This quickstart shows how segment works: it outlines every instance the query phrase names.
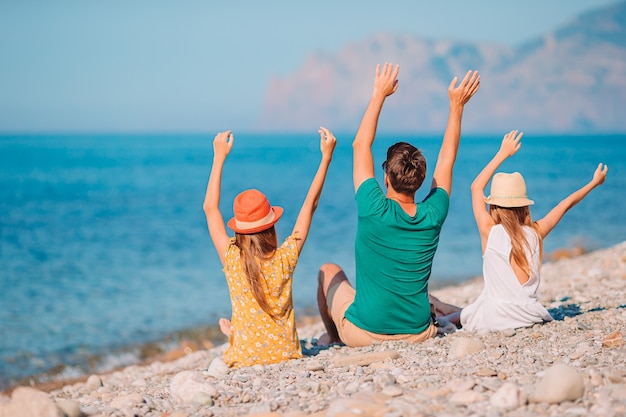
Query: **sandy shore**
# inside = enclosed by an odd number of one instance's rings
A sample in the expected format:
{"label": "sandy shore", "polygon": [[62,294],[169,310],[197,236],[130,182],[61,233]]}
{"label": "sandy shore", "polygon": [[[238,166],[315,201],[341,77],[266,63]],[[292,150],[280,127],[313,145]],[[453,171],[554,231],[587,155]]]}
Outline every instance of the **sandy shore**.
{"label": "sandy shore", "polygon": [[[626,416],[626,349],[624,345],[626,330],[626,241],[611,248],[548,263],[543,268],[540,300],[558,320],[531,328],[481,333],[461,331],[420,344],[385,343],[363,348],[334,347],[318,351],[309,343],[324,330],[320,322],[312,320],[298,330],[311,356],[279,364],[230,370],[220,360],[224,346],[192,352],[174,361],[157,361],[145,366],[132,366],[106,375],[92,375],[87,380],[47,392],[28,387],[17,387],[10,396],[0,396],[0,417],[33,416],[134,416],[167,417],[264,415],[287,416],[313,415],[331,417],[340,415],[400,417],[405,416]],[[483,288],[481,278],[433,292],[444,301],[463,306],[474,300]]]}

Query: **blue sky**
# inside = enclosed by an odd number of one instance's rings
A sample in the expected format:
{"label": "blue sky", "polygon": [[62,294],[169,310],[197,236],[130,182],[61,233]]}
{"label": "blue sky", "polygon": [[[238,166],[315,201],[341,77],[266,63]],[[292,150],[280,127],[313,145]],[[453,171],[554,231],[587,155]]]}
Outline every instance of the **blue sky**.
{"label": "blue sky", "polygon": [[32,0],[16,1],[1,0],[0,5],[0,132],[210,132],[223,129],[250,130],[257,122],[270,76],[287,74],[299,67],[310,51],[338,51],[347,43],[361,40],[377,32],[406,33],[428,38],[488,42],[513,46],[557,28],[581,13],[617,2],[613,0],[532,0],[516,1],[478,0],[471,2],[460,0],[437,1],[401,0],[390,2],[364,0],[358,1],[319,0],[314,2],[281,1],[162,1],[158,0],[112,1],[78,0],[38,1]]}

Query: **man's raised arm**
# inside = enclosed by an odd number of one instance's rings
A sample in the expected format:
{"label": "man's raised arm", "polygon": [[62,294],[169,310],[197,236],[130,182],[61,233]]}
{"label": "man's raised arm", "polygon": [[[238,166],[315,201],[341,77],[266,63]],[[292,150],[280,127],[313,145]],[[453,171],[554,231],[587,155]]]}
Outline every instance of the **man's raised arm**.
{"label": "man's raised arm", "polygon": [[449,86],[448,93],[450,100],[450,111],[446,129],[438,157],[433,176],[433,182],[431,188],[443,188],[450,196],[452,185],[452,176],[453,168],[457,155],[460,140],[461,126],[461,122],[464,106],[477,91],[480,84],[480,76],[477,71],[468,71],[458,87],[456,85],[458,78],[454,77]]}
{"label": "man's raised arm", "polygon": [[353,145],[353,177],[355,192],[365,180],[374,177],[374,170],[373,157],[371,149],[374,141],[379,117],[385,98],[395,92],[398,87],[398,82],[397,77],[399,70],[399,66],[394,67],[392,63],[385,63],[381,72],[380,63],[376,68],[376,75],[372,95],[354,140]]}

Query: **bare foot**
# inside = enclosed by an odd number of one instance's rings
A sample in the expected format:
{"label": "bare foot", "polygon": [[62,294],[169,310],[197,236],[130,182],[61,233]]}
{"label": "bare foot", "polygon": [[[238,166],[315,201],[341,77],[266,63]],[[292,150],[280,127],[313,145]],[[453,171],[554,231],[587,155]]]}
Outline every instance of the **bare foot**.
{"label": "bare foot", "polygon": [[323,333],[318,339],[316,343],[316,345],[321,346],[328,346],[331,342],[329,335],[327,333]]}
{"label": "bare foot", "polygon": [[230,338],[232,334],[232,329],[230,320],[229,320],[225,318],[220,318],[219,322],[219,326],[221,331],[226,337]]}
{"label": "bare foot", "polygon": [[456,325],[449,321],[443,318],[438,318],[437,321],[439,323],[439,327],[437,327],[437,334],[440,335],[444,335],[456,332],[458,330],[457,329]]}
{"label": "bare foot", "polygon": [[339,344],[343,343],[339,340],[334,340],[330,337],[328,333],[323,333],[317,340],[315,344],[318,346],[328,346],[339,343]]}

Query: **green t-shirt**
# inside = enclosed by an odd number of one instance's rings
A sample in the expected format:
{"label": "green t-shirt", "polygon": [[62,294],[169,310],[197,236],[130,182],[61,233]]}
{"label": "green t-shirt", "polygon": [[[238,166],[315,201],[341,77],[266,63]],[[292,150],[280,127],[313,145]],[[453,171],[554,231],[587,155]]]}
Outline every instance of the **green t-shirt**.
{"label": "green t-shirt", "polygon": [[446,191],[436,187],[417,207],[416,216],[410,216],[393,200],[386,198],[376,179],[372,178],[362,183],[356,193],[358,213],[358,222],[355,246],[356,284],[355,300],[346,312],[345,317],[359,328],[378,334],[419,334],[428,327],[431,320],[428,293],[428,281],[442,226],[447,215],[449,206],[449,197]]}

